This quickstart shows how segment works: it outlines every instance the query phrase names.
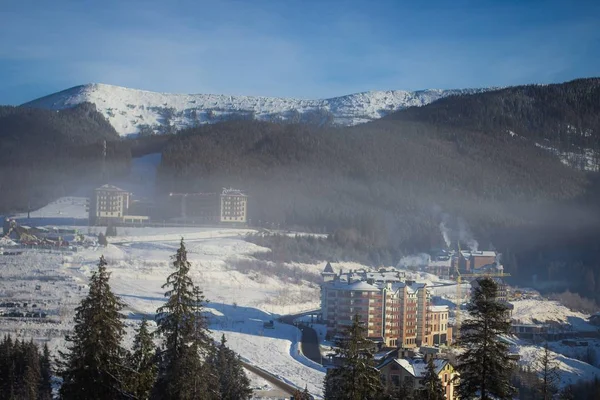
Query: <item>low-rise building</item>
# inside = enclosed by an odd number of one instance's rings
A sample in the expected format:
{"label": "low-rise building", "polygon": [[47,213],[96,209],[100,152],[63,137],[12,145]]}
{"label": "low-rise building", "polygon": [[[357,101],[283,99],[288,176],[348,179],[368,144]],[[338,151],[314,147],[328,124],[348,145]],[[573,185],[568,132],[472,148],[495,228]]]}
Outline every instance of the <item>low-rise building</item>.
{"label": "low-rise building", "polygon": [[468,251],[464,250],[457,253],[456,254],[453,260],[456,263],[458,263],[458,267],[461,272],[478,272],[479,269],[487,265],[494,264],[497,262],[498,253],[494,251]]}
{"label": "low-rise building", "polygon": [[[386,388],[398,387],[401,385],[410,387],[416,390],[423,388],[423,380],[426,374],[429,357],[433,357],[433,355],[421,356],[401,356],[397,357],[390,357],[386,359],[376,367],[380,372],[383,383]],[[433,362],[435,369],[444,389],[446,399],[455,399],[455,387],[458,375],[454,367],[447,359],[439,358],[433,358]]]}

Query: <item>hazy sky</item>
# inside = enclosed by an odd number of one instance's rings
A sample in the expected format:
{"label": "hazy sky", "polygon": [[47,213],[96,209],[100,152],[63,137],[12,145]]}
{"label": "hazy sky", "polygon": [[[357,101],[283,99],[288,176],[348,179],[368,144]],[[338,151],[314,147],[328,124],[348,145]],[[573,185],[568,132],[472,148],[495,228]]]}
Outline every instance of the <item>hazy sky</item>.
{"label": "hazy sky", "polygon": [[164,92],[237,94],[310,98],[328,97],[369,90],[482,87],[532,83],[547,83],[600,75],[600,1],[483,1],[363,1],[287,0],[207,1],[48,1],[0,0],[0,104],[17,104],[80,84],[96,82]]}

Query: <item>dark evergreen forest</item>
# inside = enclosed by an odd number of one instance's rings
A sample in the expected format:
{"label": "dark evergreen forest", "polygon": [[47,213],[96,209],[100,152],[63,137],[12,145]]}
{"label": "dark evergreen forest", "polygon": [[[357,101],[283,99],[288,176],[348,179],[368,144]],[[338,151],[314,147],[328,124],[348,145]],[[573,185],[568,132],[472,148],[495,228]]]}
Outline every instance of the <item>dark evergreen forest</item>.
{"label": "dark evergreen forest", "polygon": [[0,198],[0,214],[38,208],[58,197],[69,195],[83,183],[102,179],[102,164],[103,140],[107,142],[107,171],[115,175],[127,170],[131,156],[129,146],[123,146],[113,128],[91,104],[82,104],[73,108],[60,111],[54,111],[5,106],[0,108],[0,190],[2,194]]}
{"label": "dark evergreen forest", "polygon": [[387,116],[386,119],[395,120],[428,122],[435,125],[450,126],[462,129],[466,128],[481,131],[505,141],[511,140],[518,141],[529,140],[544,146],[571,153],[568,158],[570,166],[581,167],[581,157],[587,148],[595,151],[591,161],[598,167],[600,163],[600,78],[577,79],[563,84],[517,86],[500,90],[470,95],[448,97],[421,108],[415,107]]}

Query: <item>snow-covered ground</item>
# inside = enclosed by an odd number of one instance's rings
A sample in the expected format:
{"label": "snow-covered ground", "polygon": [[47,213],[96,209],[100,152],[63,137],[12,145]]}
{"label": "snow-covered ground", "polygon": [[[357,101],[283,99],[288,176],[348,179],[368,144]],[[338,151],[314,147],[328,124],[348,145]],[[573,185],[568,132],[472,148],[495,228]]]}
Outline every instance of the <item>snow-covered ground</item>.
{"label": "snow-covered ground", "polygon": [[104,115],[120,135],[138,134],[141,126],[145,126],[156,131],[163,131],[167,127],[178,129],[230,119],[252,118],[257,120],[286,121],[322,123],[333,117],[333,123],[340,125],[354,125],[374,120],[397,110],[413,106],[422,106],[443,97],[460,94],[481,92],[492,89],[426,90],[412,92],[399,90],[366,92],[328,99],[314,100],[204,94],[178,94],[158,93],[103,84],[89,84],[71,88],[24,104],[24,106],[57,110],[72,107],[83,102],[95,103],[98,111]]}
{"label": "snow-covered ground", "polygon": [[[32,218],[42,218],[50,220],[55,219],[64,219],[67,224],[68,220],[81,219],[87,220],[88,216],[88,212],[86,210],[86,205],[87,197],[63,197],[39,209],[40,210],[31,211],[30,216]],[[21,219],[27,218],[28,214],[25,213],[14,214],[14,218]]]}
{"label": "snow-covered ground", "polygon": [[[78,252],[60,254],[40,251],[28,251],[20,256],[0,256],[0,303],[8,301],[20,303],[16,307],[0,308],[3,312],[17,308],[23,311],[41,311],[47,314],[46,318],[0,318],[0,332],[41,341],[48,340],[52,351],[64,348],[64,336],[72,327],[73,310],[87,291],[87,282],[101,254],[105,256],[110,265],[112,289],[126,302],[129,331],[137,324],[142,314],[152,317],[156,310],[164,301],[164,291],[161,287],[171,270],[170,257],[175,254],[182,236],[186,242],[193,280],[201,286],[208,301],[207,312],[214,338],[219,339],[224,333],[230,347],[248,361],[302,389],[306,386],[314,395],[321,396],[324,371],[298,352],[299,332],[297,328],[276,322],[274,329],[263,328],[263,323],[275,319],[280,315],[314,309],[319,307],[319,287],[308,282],[291,282],[266,273],[242,273],[231,266],[237,260],[251,260],[253,253],[269,250],[245,241],[244,236],[252,230],[225,228],[119,228],[119,235],[105,248],[80,248]],[[35,218],[52,218],[56,215],[79,219],[85,203],[77,198],[60,199],[34,213]],[[295,264],[306,270],[322,270],[323,266]]]}
{"label": "snow-covered ground", "polygon": [[[575,348],[565,345],[560,342],[548,342],[552,361],[558,369],[560,380],[560,388],[581,381],[588,381],[600,376],[600,370],[596,360],[596,365],[590,365],[589,363],[582,361],[588,351],[594,353],[597,361],[600,354],[600,340],[587,340],[589,346]],[[526,341],[513,339],[511,347],[512,351],[520,355],[520,359],[519,364],[526,367],[535,368],[535,362],[540,359],[544,351],[542,345],[534,345]]]}
{"label": "snow-covered ground", "polygon": [[541,323],[546,323],[555,322],[561,324],[567,324],[571,325],[573,330],[582,332],[591,331],[596,331],[598,328],[588,323],[589,315],[579,312],[571,310],[558,302],[553,300],[537,299],[528,299],[511,302],[514,307],[512,318],[517,321],[524,324]]}

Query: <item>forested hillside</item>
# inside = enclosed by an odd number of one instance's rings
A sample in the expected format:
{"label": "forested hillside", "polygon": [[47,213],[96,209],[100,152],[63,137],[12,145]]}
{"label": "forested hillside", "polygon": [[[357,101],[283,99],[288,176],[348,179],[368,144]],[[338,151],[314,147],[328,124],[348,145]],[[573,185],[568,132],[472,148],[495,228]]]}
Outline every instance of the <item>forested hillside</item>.
{"label": "forested hillside", "polygon": [[[252,223],[269,226],[294,226],[335,233],[336,240],[345,246],[359,246],[368,251],[374,264],[397,262],[400,254],[442,245],[440,222],[448,223],[455,231],[470,230],[483,247],[495,246],[509,254],[521,279],[531,279],[531,268],[514,260],[528,258],[533,248],[542,263],[545,245],[563,239],[562,230],[582,232],[583,227],[592,229],[599,221],[592,202],[588,201],[592,180],[586,175],[562,164],[546,151],[531,143],[513,141],[478,131],[409,121],[382,121],[345,129],[322,129],[298,125],[282,125],[245,121],[206,126],[184,131],[172,139],[165,150],[159,172],[162,191],[215,190],[230,185],[247,190],[250,195],[250,216]],[[584,265],[582,275],[592,266]]]}
{"label": "forested hillside", "polygon": [[521,141],[525,139],[548,149],[555,149],[570,166],[597,170],[600,165],[600,78],[576,80],[562,84],[517,86],[500,90],[461,96],[453,96],[441,99],[425,107],[414,107],[389,115],[387,120],[418,121],[449,127],[477,130],[496,137],[503,141]]}
{"label": "forested hillside", "polygon": [[0,189],[2,193],[0,200],[0,212],[25,211],[28,207],[37,208],[58,197],[70,194],[80,184],[100,179],[102,175],[102,163],[103,141],[107,140],[107,174],[117,174],[126,168],[130,158],[130,147],[122,145],[116,132],[101,114],[97,113],[94,106],[90,104],[82,104],[71,109],[53,111],[15,107],[0,107]]}

